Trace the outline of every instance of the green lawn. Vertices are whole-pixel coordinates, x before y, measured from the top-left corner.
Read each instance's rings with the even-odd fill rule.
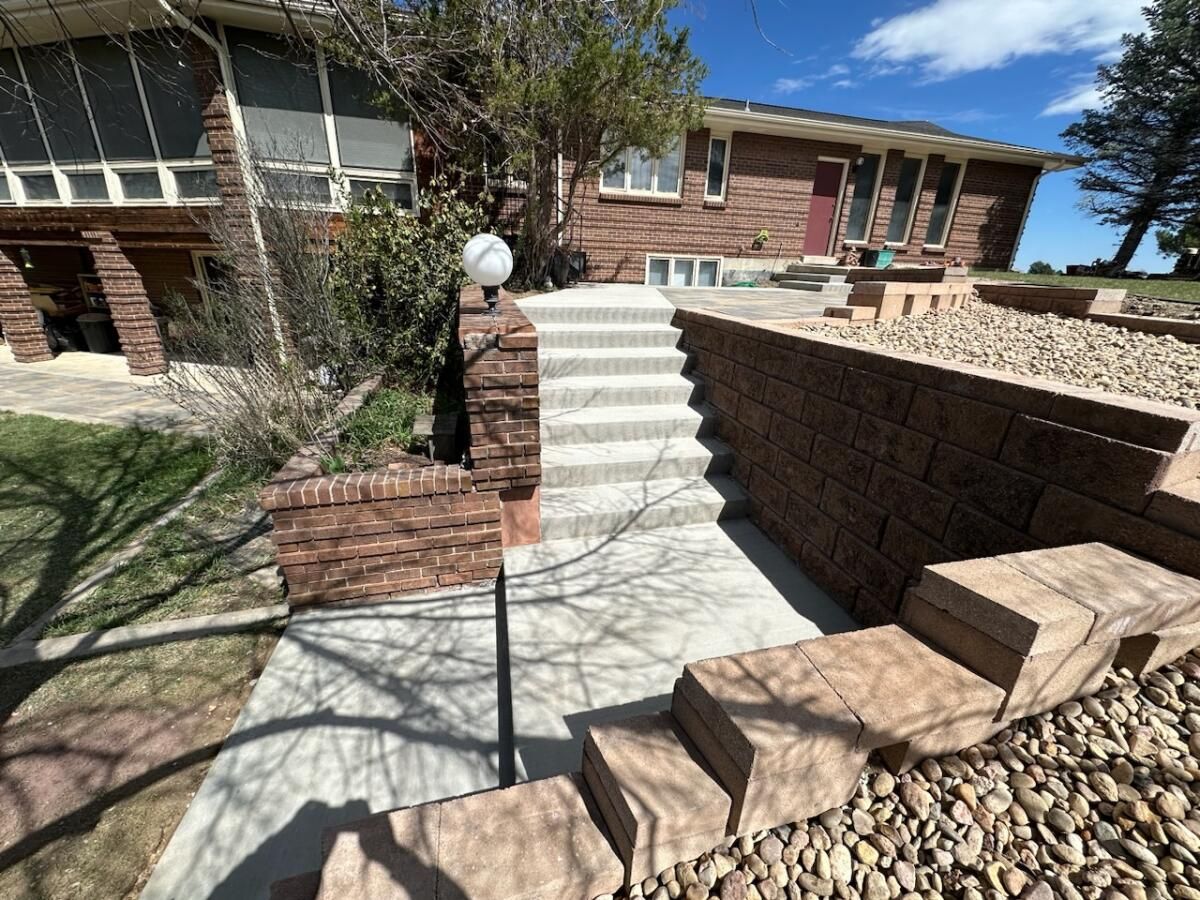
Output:
[[[0,413],[0,645],[7,642],[136,535],[141,528],[168,509],[211,468],[212,459],[207,449],[193,440],[159,432],[81,424],[48,418]]]
[[[1175,301],[1200,303],[1200,281],[1122,279],[1086,276],[1046,275],[1032,275],[1015,272],[972,269],[971,275],[983,278],[1017,281],[1066,287],[1126,289],[1130,295],[1143,296]]]

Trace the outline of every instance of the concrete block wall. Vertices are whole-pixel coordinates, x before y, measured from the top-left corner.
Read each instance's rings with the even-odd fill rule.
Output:
[[[287,896],[343,900],[429,897],[498,900],[548,896],[586,900],[638,882],[735,837],[813,817],[850,801],[871,751],[893,772],[903,773],[927,757],[950,754],[992,738],[1015,717],[1036,714],[1097,690],[1114,659],[1141,674],[1200,645],[1200,581],[1100,543],[930,566],[905,603],[905,625],[887,625],[691,663],[677,680],[671,710],[591,726],[586,737],[581,772],[373,816],[326,832],[323,868],[312,876],[280,882],[303,890]]]
[[[821,335],[743,322],[701,311],[678,310],[675,317],[719,415],[718,433],[735,451],[734,473],[750,494],[752,519],[832,595],[866,623],[895,622],[905,590],[927,564],[1089,541],[1105,541],[1193,575],[1200,575],[1200,504],[1188,492],[1200,469],[1200,411],[1008,374],[991,369],[868,348]]]
[[[1094,313],[1119,313],[1127,291],[1120,289],[1073,288],[1006,282],[996,283],[980,282],[975,285],[981,300],[997,304],[1039,313],[1053,313],[1085,319]]]
[[[927,282],[881,281],[860,281],[855,283],[845,305],[825,307],[824,317],[856,324],[868,324],[874,321],[884,321],[910,315],[922,315],[929,312],[942,312],[960,308],[972,295],[972,286],[969,282],[943,283],[939,280]]]

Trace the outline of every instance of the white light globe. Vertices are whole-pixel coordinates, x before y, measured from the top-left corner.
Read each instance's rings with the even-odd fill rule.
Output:
[[[495,287],[504,283],[511,274],[513,267],[513,257],[510,249],[502,239],[492,234],[480,233],[470,238],[465,245],[462,256],[463,268],[470,279],[483,287]]]

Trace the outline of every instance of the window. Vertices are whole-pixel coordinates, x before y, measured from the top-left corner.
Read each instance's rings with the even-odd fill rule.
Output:
[[[855,171],[855,179],[847,221],[846,240],[852,242],[865,242],[869,240],[869,232],[876,193],[881,157],[877,154],[863,154],[861,163]]]
[[[203,302],[206,307],[210,307],[214,293],[219,293],[225,289],[225,283],[231,274],[227,259],[218,254],[209,252],[193,251],[192,256],[195,275],[194,282]]]
[[[7,177],[0,173],[0,203],[12,203],[12,198],[11,191],[9,186]]]
[[[705,197],[713,199],[724,199],[726,182],[728,147],[728,138],[722,137],[710,137]]]
[[[68,181],[72,199],[83,201],[102,201],[108,199],[108,191],[104,175],[100,173],[91,173],[87,174],[68,174]]]
[[[687,287],[693,286],[706,287],[717,287],[720,282],[720,259],[711,258],[651,256],[647,258],[646,284],[656,286]]]
[[[945,162],[941,171],[925,239],[925,245],[939,247],[944,246],[949,225],[952,219],[953,207],[956,202],[962,168],[960,163]]]
[[[124,198],[132,200],[150,200],[162,198],[162,188],[158,172],[154,171],[119,172],[119,180]]]
[[[268,170],[263,173],[264,189],[284,200],[327,205],[330,201],[330,187],[328,177],[283,170]]]
[[[98,162],[100,157],[80,91],[71,55],[65,43],[21,49],[22,58],[53,159],[59,163]]]
[[[902,244],[907,243],[920,177],[924,167],[924,159],[906,157],[901,164],[897,188],[886,237],[887,243]]]
[[[342,166],[410,172],[414,170],[411,132],[407,122],[401,123],[387,117],[369,102],[375,90],[365,73],[335,64],[329,64],[330,92],[334,116],[340,160]]]
[[[134,52],[161,156],[164,160],[206,158],[211,156],[202,119],[200,101],[189,59],[182,47],[182,36],[177,33],[170,33],[134,43]]]
[[[95,119],[105,157],[109,160],[155,160],[155,155],[128,52],[125,47],[104,36],[76,42],[74,49],[80,72]]]
[[[330,160],[316,60],[276,35],[233,28],[226,28],[239,99],[250,144],[254,151],[269,159],[326,163]]]
[[[682,139],[676,139],[666,153],[657,158],[651,157],[641,148],[626,148],[604,167],[601,180],[602,189],[612,191],[660,194],[678,196],[681,191],[682,159]]]
[[[51,201],[60,199],[58,189],[53,174],[29,174],[20,176],[20,181],[26,200],[31,201]]]
[[[182,199],[210,199],[218,196],[218,187],[214,169],[182,169],[174,172],[177,194]]]
[[[0,89],[0,148],[8,165],[48,162],[48,157],[36,120],[28,92],[25,88],[15,54],[10,49],[0,49],[0,81],[3,85]]]
[[[349,181],[350,195],[355,198],[361,198],[371,191],[378,191],[391,201],[409,209],[414,209],[412,183],[405,181],[395,182],[366,181],[353,179]]]

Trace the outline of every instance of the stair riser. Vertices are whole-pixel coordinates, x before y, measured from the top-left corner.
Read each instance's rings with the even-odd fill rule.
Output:
[[[845,284],[845,276],[804,273],[798,273],[788,272],[774,274],[773,279],[779,282],[807,282],[817,284]]]
[[[556,446],[572,444],[659,440],[693,437],[706,437],[713,433],[715,426],[715,417],[707,416],[701,419],[689,418],[642,421],[594,423],[555,423],[552,417],[543,419],[541,426],[541,437],[543,445]]]
[[[787,272],[792,273],[807,273],[812,274],[835,275],[843,277],[850,272],[849,267],[827,266],[808,264],[790,264],[787,268]]]
[[[828,295],[847,296],[852,289],[852,285],[825,284],[800,281],[781,281],[777,283],[780,288],[824,293]]]
[[[572,487],[634,482],[655,479],[684,478],[719,475],[728,473],[732,467],[733,458],[731,453],[718,453],[708,458],[700,457],[679,459],[641,460],[623,462],[552,466],[543,462],[542,483],[545,488]]]
[[[640,324],[653,323],[669,325],[674,316],[674,308],[653,306],[641,307],[617,307],[573,305],[558,307],[541,307],[535,310],[526,310],[526,315],[535,326],[542,323],[568,324],[573,323],[598,324]]]
[[[590,331],[571,331],[549,330],[539,331],[539,347],[549,349],[608,349],[622,347],[675,349],[678,345],[681,334],[680,330],[671,328],[659,331],[598,333]]]
[[[543,514],[541,521],[541,535],[543,541],[584,537],[630,531],[637,531],[711,523],[723,519],[741,517],[748,514],[748,500],[741,499],[729,501],[717,501],[680,507],[646,508],[633,515],[627,512],[574,515],[561,517]]]
[[[608,388],[600,390],[577,388],[556,388],[547,386],[550,382],[542,382],[539,398],[541,409],[589,408],[621,406],[681,405],[698,402],[703,399],[703,387],[698,384],[684,384],[677,387],[657,387],[653,386]]]
[[[586,355],[549,357],[542,355],[539,360],[539,372],[541,380],[579,376],[664,375],[682,374],[688,367],[688,358],[685,354],[672,352],[661,356],[591,357]]]

